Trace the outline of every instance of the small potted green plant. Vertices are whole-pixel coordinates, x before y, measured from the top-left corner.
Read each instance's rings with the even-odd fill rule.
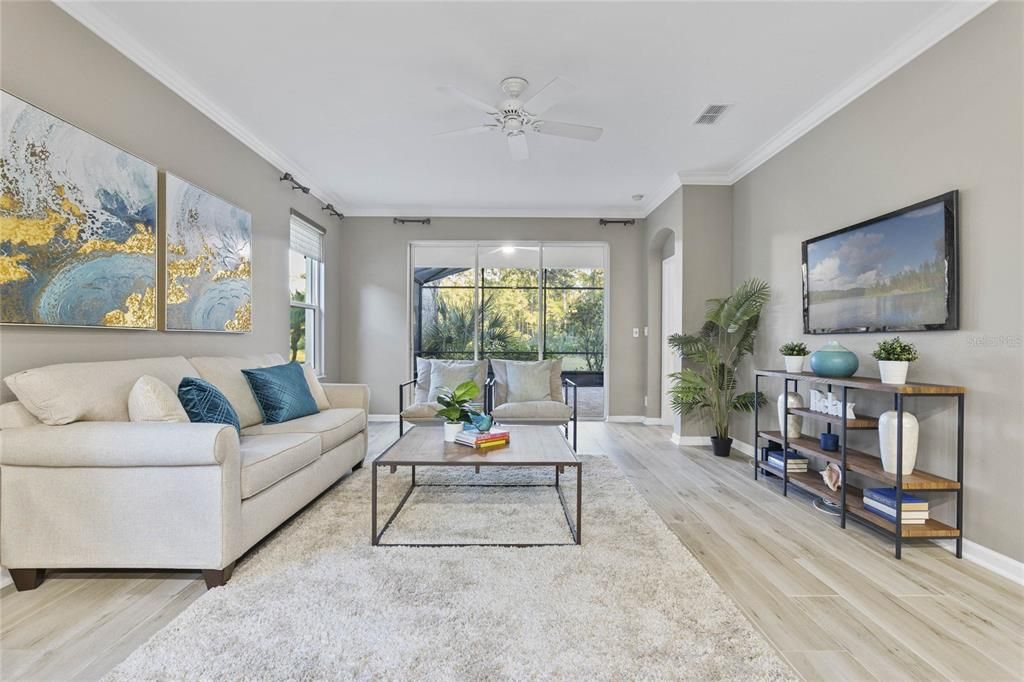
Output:
[[[439,389],[437,399],[442,408],[435,413],[436,417],[444,419],[444,440],[448,442],[454,442],[457,435],[463,429],[465,424],[472,423],[472,416],[475,412],[468,407],[470,401],[479,395],[480,390],[474,380],[467,380],[457,386],[454,390],[444,387]]]
[[[919,356],[916,347],[910,343],[903,342],[900,337],[881,340],[872,355],[878,362],[881,382],[887,384],[905,384],[909,367],[909,363],[917,360]]]
[[[787,342],[778,349],[784,358],[785,366],[786,371],[790,373],[798,373],[803,371],[804,359],[809,353],[807,346],[801,342]]]

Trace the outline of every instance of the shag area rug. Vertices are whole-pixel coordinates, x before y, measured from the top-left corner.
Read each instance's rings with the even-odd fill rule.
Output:
[[[468,547],[371,547],[369,540],[370,471],[368,466],[344,480],[238,564],[231,582],[204,595],[108,675],[109,680],[192,679],[215,680],[275,679],[500,680],[547,679],[614,680],[630,679],[743,680],[793,680],[795,675],[608,459],[584,455],[583,545],[528,548]],[[551,483],[551,471],[446,469],[419,470],[419,481],[458,484],[417,488],[384,541],[569,541],[565,518],[553,488],[486,488],[464,484],[507,482]],[[408,485],[407,472],[383,476],[382,518]]]

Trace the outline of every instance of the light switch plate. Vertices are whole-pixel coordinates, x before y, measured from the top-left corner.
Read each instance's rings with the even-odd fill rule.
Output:
[[[639,338],[639,328],[633,328],[632,330],[634,339],[635,338]]]
[[[643,333],[644,337],[648,337],[649,335],[649,330],[648,326],[644,326],[643,329]]]

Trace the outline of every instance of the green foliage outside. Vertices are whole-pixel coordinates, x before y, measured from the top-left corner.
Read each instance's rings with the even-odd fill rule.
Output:
[[[306,310],[302,308],[292,307],[290,310],[290,338],[289,342],[290,346],[291,360],[305,363],[306,315]],[[300,291],[294,291],[291,297],[292,301],[303,302],[305,299],[305,293]]]
[[[761,310],[770,298],[770,289],[768,284],[754,278],[740,285],[732,295],[723,299],[711,299],[707,301],[705,323],[696,334],[673,334],[668,340],[670,345],[690,365],[670,375],[672,383],[669,393],[674,411],[678,414],[699,414],[710,418],[718,438],[729,438],[729,420],[732,412],[751,412],[756,405],[766,404],[763,394],[751,392],[736,394],[737,383],[736,374],[738,366],[742,359],[753,352]]]
[[[584,353],[567,356],[566,367],[579,356],[580,369],[603,371],[603,338],[604,316],[603,290],[580,287],[603,287],[604,279],[602,270],[546,270],[547,287],[575,287],[571,289],[545,288],[546,357],[556,357],[564,353]],[[482,356],[495,358],[528,359],[536,356],[541,331],[538,327],[538,283],[536,270],[502,268],[482,270],[483,297],[480,308]],[[473,352],[475,315],[472,272],[461,272],[422,287],[422,320],[421,353],[422,357],[472,358]]]

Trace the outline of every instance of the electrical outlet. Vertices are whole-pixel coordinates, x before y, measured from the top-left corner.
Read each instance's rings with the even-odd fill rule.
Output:
[[[633,337],[635,338],[639,338],[639,328],[634,328],[632,329]]]

